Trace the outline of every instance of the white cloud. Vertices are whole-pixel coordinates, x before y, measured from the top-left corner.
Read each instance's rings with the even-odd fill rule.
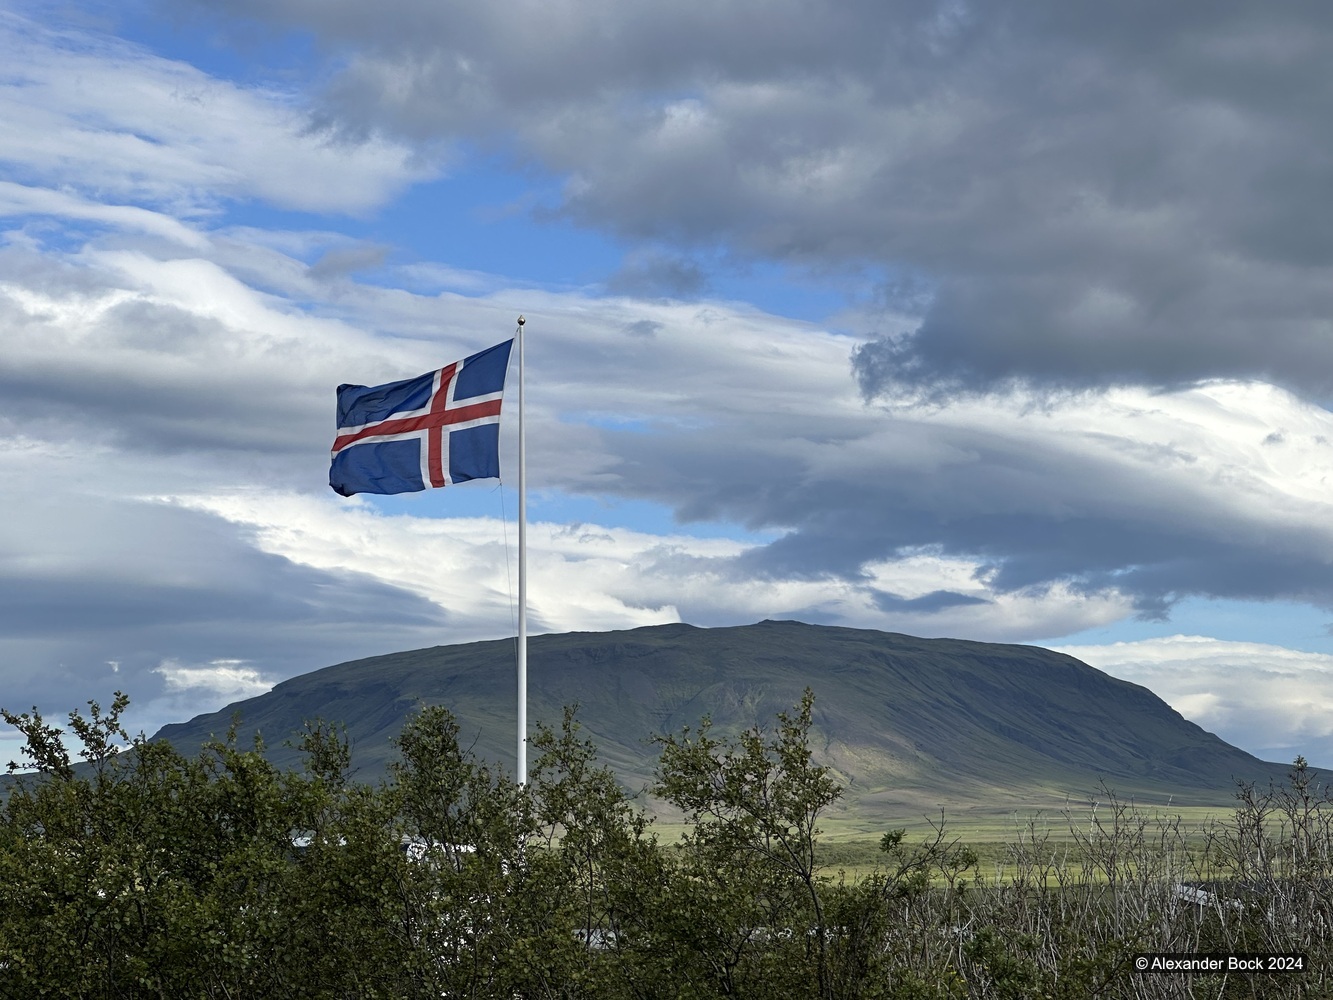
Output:
[[[738,579],[730,560],[755,547],[755,543],[682,534],[666,535],[595,524],[537,523],[529,525],[529,603],[536,630],[555,632],[618,629],[686,620],[700,625],[745,622],[800,613],[834,624],[1010,641],[1037,634],[1060,634],[1113,621],[1127,614],[1129,602],[1118,594],[1082,595],[1061,587],[998,595],[979,581],[977,565],[923,554],[876,566],[869,582],[788,578]],[[170,502],[219,516],[249,529],[259,548],[302,565],[338,574],[364,575],[428,599],[447,612],[452,640],[512,635],[516,564],[514,527],[492,518],[431,518],[381,515],[363,503],[254,490],[220,495],[175,497]],[[977,599],[938,610],[877,608],[872,587],[912,597],[948,589]]]
[[[111,205],[79,197],[66,192],[0,181],[0,217],[37,215],[54,216],[62,219],[98,222],[117,229],[156,235],[191,248],[201,248],[207,241],[198,231],[166,214],[128,205]]]
[[[510,627],[516,554],[506,550],[505,527],[499,519],[382,516],[363,503],[260,491],[224,495],[180,497],[174,501],[191,509],[207,511],[253,530],[255,543],[263,550],[330,573],[366,575],[426,598],[448,612],[451,635],[463,638],[504,635]],[[687,546],[700,557],[733,553],[742,546],[730,541],[656,537],[623,529],[536,523],[529,526],[529,566],[532,615],[546,631],[626,628],[680,620],[668,586],[658,587],[656,600],[643,604],[634,571],[664,546]],[[509,546],[516,542],[511,525]]]
[[[1322,516],[1333,472],[1333,413],[1277,388],[1260,383],[1214,382],[1168,394],[1127,387],[1040,403],[1020,392],[1007,397],[959,401],[930,413],[922,423],[974,432],[980,445],[984,431],[1006,439],[1041,459],[1021,471],[1036,473],[1047,490],[1043,502],[1048,513],[1087,516],[1096,513],[1152,522],[1181,531],[1202,519],[1215,523],[1218,535],[1264,533],[1271,543],[1306,551],[1312,547],[1325,559],[1333,562],[1333,526]],[[1098,469],[1096,477],[1079,482],[1078,470]],[[976,455],[963,453],[956,458],[975,462]],[[911,408],[901,414],[912,421]]]
[[[1232,743],[1268,760],[1288,761],[1301,752],[1315,765],[1333,766],[1333,655],[1306,652],[1268,644],[1222,640],[1196,635],[1176,635],[1167,637],[1102,645],[1064,646],[1061,650],[1113,675],[1148,687],[1184,716]]]
[[[151,736],[165,725],[185,721],[197,715],[217,711],[232,703],[256,697],[270,691],[276,682],[247,660],[222,658],[196,663],[166,658],[150,671],[162,680],[163,690],[157,697],[131,704],[127,712],[127,723]]]
[[[241,660],[231,659],[219,659],[203,664],[184,664],[171,660],[163,660],[154,671],[163,678],[168,693],[172,695],[189,694],[192,702],[201,697],[224,703],[256,696],[270,691],[275,682],[264,678],[256,668]]]
[[[312,131],[309,115],[292,93],[271,88],[239,86],[121,41],[75,31],[46,28],[11,12],[0,14],[0,54],[6,69],[0,81],[0,159],[14,175],[42,179],[42,187],[93,192],[99,201],[141,202],[188,215],[211,211],[220,199],[258,199],[287,209],[360,213],[379,206],[410,183],[437,175],[437,170],[402,145],[375,139],[357,143]],[[11,193],[7,210],[33,214],[54,214],[143,229],[148,218],[111,205],[94,209],[62,191],[48,190],[42,197],[32,192],[16,201]]]

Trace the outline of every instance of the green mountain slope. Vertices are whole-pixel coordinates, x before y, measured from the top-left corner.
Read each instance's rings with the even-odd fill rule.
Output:
[[[1144,687],[1118,680],[1068,656],[1036,647],[921,638],[864,630],[767,621],[750,626],[704,629],[674,624],[607,633],[537,635],[529,641],[529,720],[557,723],[564,705],[577,703],[583,728],[630,789],[649,782],[655,757],[648,735],[696,725],[705,714],[724,732],[772,721],[775,712],[792,707],[808,685],[815,691],[816,758],[832,766],[846,786],[845,815],[869,823],[905,810],[1052,807],[1097,793],[1099,782],[1142,802],[1226,805],[1238,779],[1266,782],[1284,771],[1238,750],[1183,718]],[[514,641],[501,640],[401,652],[327,667],[279,684],[269,693],[157,733],[184,749],[225,731],[234,713],[240,715],[242,739],[260,730],[275,761],[295,763],[296,753],[282,744],[309,718],[319,717],[347,725],[359,778],[381,775],[405,715],[422,703],[447,705],[480,755],[513,770],[516,691]]]

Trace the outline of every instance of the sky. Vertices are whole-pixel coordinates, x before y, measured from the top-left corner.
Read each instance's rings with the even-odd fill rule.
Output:
[[[393,497],[336,497],[326,484],[336,385],[408,379],[508,338],[527,317],[530,631],[609,630],[672,622],[725,627],[769,618],[1054,647],[1154,691],[1189,719],[1265,759],[1333,766],[1333,528],[1329,504],[1333,422],[1333,8],[1313,4],[868,0],[639,0],[442,4],[435,0],[74,0],[59,4],[2,0],[0,37],[0,705],[56,717],[124,689],[132,727],[148,732],[264,691],[284,678],[364,655],[514,635],[517,501],[512,477]],[[513,469],[517,435],[507,410],[501,467]]]

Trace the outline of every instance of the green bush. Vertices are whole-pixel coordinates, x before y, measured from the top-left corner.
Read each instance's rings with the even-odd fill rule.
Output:
[[[687,817],[680,843],[660,844],[647,815],[600,765],[570,710],[558,730],[538,729],[531,781],[523,787],[458,746],[458,726],[443,708],[425,708],[407,722],[398,742],[401,759],[376,787],[350,781],[347,739],[325,723],[311,723],[298,742],[307,762],[303,773],[280,772],[265,760],[262,746],[239,747],[233,731],[192,757],[123,730],[124,695],[69,719],[79,764],[61,731],[33,712],[3,717],[24,735],[29,773],[18,776],[0,812],[0,996],[80,998],[640,998],[801,997],[909,1000],[1333,996],[1331,799],[1306,762],[1298,760],[1286,785],[1262,791],[1242,785],[1232,821],[1189,833],[1177,821],[1145,816],[1110,793],[1090,826],[1070,827],[1070,842],[1055,844],[1033,823],[1006,848],[1000,877],[981,879],[976,853],[948,834],[943,816],[919,844],[895,830],[883,835],[876,869],[856,880],[833,876],[819,844],[819,819],[841,790],[808,749],[813,695],[806,697],[772,726],[721,739],[707,724],[657,738],[660,758],[654,794]],[[1131,968],[1135,952],[1304,951],[1310,970],[1297,976],[1143,976]]]

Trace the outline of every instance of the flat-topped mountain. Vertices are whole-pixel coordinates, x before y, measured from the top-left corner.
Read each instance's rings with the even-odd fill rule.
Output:
[[[1186,720],[1145,687],[1118,680],[1070,656],[1031,646],[939,639],[786,621],[765,621],[754,625],[707,629],[678,624],[604,633],[548,634],[529,639],[529,720],[557,724],[564,706],[578,703],[581,725],[626,786],[636,790],[651,781],[656,755],[647,737],[712,718],[716,731],[733,732],[758,723],[771,724],[776,712],[793,707],[807,686],[815,691],[815,757],[833,768],[845,787],[844,816],[870,823],[910,810],[1054,807],[1097,794],[1100,782],[1143,803],[1226,805],[1238,779],[1268,784],[1286,769],[1256,759]],[[339,664],[281,682],[270,692],[158,732],[184,750],[223,733],[237,713],[243,742],[260,730],[273,760],[295,765],[298,754],[283,744],[310,718],[345,723],[359,779],[382,775],[405,716],[422,703],[445,705],[460,720],[463,742],[512,772],[515,740],[515,643],[512,639],[418,649]]]

